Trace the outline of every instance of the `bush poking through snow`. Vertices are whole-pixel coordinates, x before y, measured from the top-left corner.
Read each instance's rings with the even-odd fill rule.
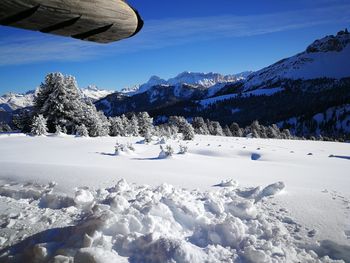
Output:
[[[117,156],[121,154],[122,153],[127,153],[134,152],[135,150],[134,146],[130,143],[125,144],[119,143],[117,142],[115,146],[115,155]]]
[[[182,154],[183,155],[187,153],[188,151],[188,146],[182,145],[179,146],[180,150],[179,148],[179,154]]]
[[[60,125],[56,125],[55,128],[55,135],[58,135],[56,136],[62,135],[62,129]]]
[[[33,119],[31,130],[32,135],[36,136],[40,136],[48,134],[47,133],[47,122],[43,115],[37,115],[39,116],[35,116]]]
[[[160,159],[164,159],[170,157],[174,154],[174,150],[171,145],[166,145],[164,148],[161,144],[160,146],[161,152],[160,151],[159,157]]]

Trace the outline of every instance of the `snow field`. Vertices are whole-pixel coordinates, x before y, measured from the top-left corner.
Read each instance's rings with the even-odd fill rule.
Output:
[[[0,262],[23,262],[24,255],[27,262],[117,262],[334,262],[337,258],[349,263],[350,199],[348,191],[350,182],[346,172],[349,168],[349,144],[336,143],[197,136],[195,141],[161,140],[146,144],[139,138],[77,138],[70,136],[33,137],[18,135],[1,135],[0,142],[1,155],[0,163]],[[165,149],[168,144],[175,151],[170,158],[159,158],[161,145]],[[127,148],[116,156],[114,147],[117,141],[122,145],[133,145],[134,151]],[[179,154],[181,145],[188,148],[186,154]]]
[[[32,234],[9,249],[5,247],[16,239],[11,236],[4,244],[0,259],[10,262],[46,262],[50,261],[55,262],[117,262],[316,262],[334,262],[327,257],[321,258],[314,252],[297,246],[292,236],[281,220],[269,214],[262,201],[267,197],[279,193],[284,187],[283,183],[272,184],[262,189],[258,188],[245,189],[232,186],[212,192],[182,190],[166,184],[157,187],[129,185],[125,180],[121,180],[113,187],[96,191],[86,188],[77,190],[74,198],[57,206],[57,200],[63,199],[57,195],[55,199],[46,198],[50,193],[45,191],[54,185],[42,186],[42,195],[37,201],[29,202],[39,196],[23,195],[20,200],[28,207],[33,207],[32,213],[19,212],[13,213],[6,227],[0,231],[5,241],[8,229],[24,229],[30,216],[33,224]],[[61,228],[51,228],[53,223],[63,215],[68,216],[67,225]],[[21,193],[20,187],[16,193],[13,185],[2,187],[12,189],[12,196],[20,198]],[[50,227],[46,230],[43,224],[45,216]],[[5,203],[11,206],[12,198],[5,198]],[[56,209],[44,208],[42,204]],[[39,189],[38,185],[27,185]],[[37,211],[39,206],[43,211]],[[74,226],[68,226],[70,222]]]

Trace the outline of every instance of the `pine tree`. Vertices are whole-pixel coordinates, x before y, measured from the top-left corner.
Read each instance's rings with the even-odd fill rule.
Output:
[[[256,138],[261,138],[261,127],[258,121],[256,119],[255,122],[254,120],[250,126],[250,130],[252,134],[253,137]]]
[[[139,129],[138,120],[137,116],[133,114],[131,117],[130,121],[129,119],[128,129],[128,133],[132,136],[139,136]]]
[[[153,122],[153,118],[151,118],[147,112],[142,112],[137,115],[139,131],[140,136],[145,137],[147,136],[149,138],[152,134],[154,130]]]
[[[276,126],[278,125],[273,124],[272,126],[268,126],[266,130],[266,134],[267,138],[280,138],[280,131],[278,127]]]
[[[57,135],[61,135],[62,133],[62,129],[60,125],[56,125],[55,130],[55,134]]]
[[[109,132],[109,123],[104,114],[97,112],[96,108],[91,101],[82,99],[81,94],[78,88],[75,78],[70,76],[65,76],[60,73],[52,73],[46,76],[45,82],[41,85],[37,96],[34,101],[36,112],[47,118],[49,130],[55,131],[55,127],[58,125],[62,127],[62,129],[68,129],[69,133],[73,134],[75,127],[84,124],[91,134],[91,136],[106,136]]]
[[[89,135],[89,133],[85,125],[84,124],[80,124],[82,125],[76,126],[75,130],[76,132],[76,136],[84,137],[88,137]]]
[[[11,132],[12,129],[11,128],[7,123],[0,122],[0,132]]]
[[[193,140],[195,137],[195,133],[193,127],[187,122],[183,124],[181,131],[183,135],[183,140]]]
[[[226,125],[223,130],[224,135],[228,137],[232,137],[232,133],[229,127]]]
[[[94,117],[93,122],[90,128],[90,135],[91,137],[108,136],[109,134],[109,130],[110,124],[107,118],[102,112],[98,112]]]
[[[215,121],[212,121],[210,126],[211,128],[211,132],[210,130],[211,135],[218,136],[223,136],[224,134],[221,126],[219,122]]]
[[[35,116],[33,119],[31,131],[32,135],[40,136],[48,134],[47,133],[47,122],[45,118],[41,115],[37,115],[39,116]]]
[[[230,127],[230,130],[232,134],[232,136],[237,137],[241,137],[243,136],[243,132],[242,130],[237,123],[233,122]]]
[[[130,134],[128,134],[129,119],[123,114],[120,118],[121,118],[121,121],[124,128],[123,129],[121,137],[122,136],[130,136]]]
[[[120,117],[113,117],[109,118],[109,120],[111,125],[110,128],[110,136],[124,136],[125,134],[125,126],[124,128],[123,123]]]
[[[289,130],[290,129],[284,129],[282,132],[283,138],[286,139],[292,139],[292,136]],[[320,136],[321,138],[323,137],[321,136]]]
[[[52,73],[47,76],[44,84],[41,85],[36,99],[35,100],[35,106],[38,110],[39,113],[43,115],[47,118],[48,122],[49,129],[53,130],[56,125],[66,126],[67,128],[72,129],[73,122],[76,121],[77,116],[81,107],[81,103],[77,86],[76,82],[74,78],[69,76],[65,77],[62,73]]]
[[[184,117],[178,116],[171,116],[168,122],[170,126],[172,126],[177,127],[179,132],[183,134],[183,139],[186,140],[193,140],[195,135],[194,130],[192,126]]]
[[[209,131],[207,125],[202,117],[195,117],[193,120],[192,125],[196,134],[207,135],[209,135]]]

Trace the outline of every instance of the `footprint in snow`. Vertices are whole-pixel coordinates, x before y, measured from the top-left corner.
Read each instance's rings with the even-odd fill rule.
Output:
[[[312,230],[307,233],[307,234],[309,238],[315,237],[316,233],[317,233],[315,229]]]
[[[260,159],[261,157],[261,155],[256,153],[253,153],[251,156],[251,160],[256,161]]]

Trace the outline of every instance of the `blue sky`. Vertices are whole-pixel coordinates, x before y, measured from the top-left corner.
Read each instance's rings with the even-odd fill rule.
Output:
[[[23,92],[33,89],[41,83],[47,73],[59,71],[76,77],[81,88],[93,83],[102,88],[114,90],[146,82],[152,74],[165,78],[169,78],[183,71],[204,72],[216,72],[230,74],[248,70],[257,70],[274,62],[302,51],[314,40],[336,32],[350,25],[350,0],[345,0],[249,0],[210,0],[130,0],[129,3],[138,9],[145,21],[145,28],[134,38],[108,45],[101,45],[6,27],[0,27],[0,94],[8,92]]]

